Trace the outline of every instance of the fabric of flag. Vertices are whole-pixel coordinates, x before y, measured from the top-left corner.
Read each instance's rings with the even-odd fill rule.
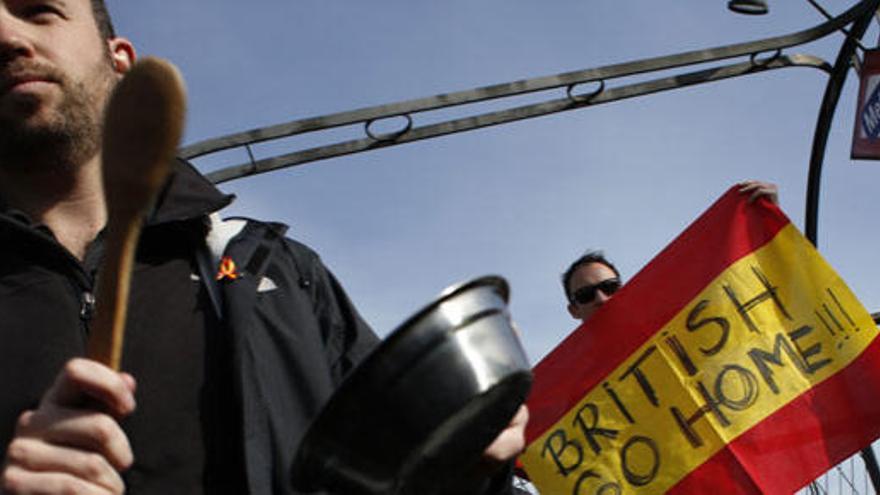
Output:
[[[611,495],[630,493],[721,493],[726,494],[792,493],[880,436],[880,352],[875,323],[844,283],[779,209],[764,198],[752,203],[734,187],[692,224],[590,319],[534,367],[535,382],[528,403],[531,415],[522,465],[542,494]]]

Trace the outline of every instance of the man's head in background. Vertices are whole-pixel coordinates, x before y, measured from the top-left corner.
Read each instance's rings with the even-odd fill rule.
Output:
[[[622,285],[619,273],[615,266],[598,251],[590,251],[574,261],[562,276],[562,282],[568,302],[567,309],[573,318],[586,322]]]

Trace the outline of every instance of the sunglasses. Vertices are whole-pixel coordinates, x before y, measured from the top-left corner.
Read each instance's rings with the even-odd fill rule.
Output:
[[[581,304],[587,304],[592,302],[595,300],[598,290],[600,290],[607,296],[611,296],[621,288],[622,284],[619,278],[610,278],[593,285],[588,285],[575,290],[572,294],[572,301]]]

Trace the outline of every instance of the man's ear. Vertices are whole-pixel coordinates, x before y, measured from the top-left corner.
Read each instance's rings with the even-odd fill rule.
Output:
[[[576,307],[573,303],[569,303],[567,306],[568,311],[572,318],[576,319],[580,319],[576,311]]]
[[[115,37],[107,40],[110,55],[112,62],[112,66],[115,72],[120,75],[124,75],[131,67],[135,63],[136,57],[136,52],[134,46],[128,39],[121,37]]]

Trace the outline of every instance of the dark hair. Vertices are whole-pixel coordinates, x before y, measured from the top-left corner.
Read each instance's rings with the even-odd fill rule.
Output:
[[[103,39],[115,38],[115,30],[113,26],[112,21],[104,0],[91,0],[91,5],[93,12],[93,14],[101,35]]]
[[[583,255],[572,263],[562,276],[562,281],[563,287],[567,300],[571,301],[571,296],[569,292],[569,284],[574,273],[579,267],[592,263],[599,263],[604,265],[611,269],[619,279],[620,278],[620,274],[616,267],[608,260],[606,259],[601,251],[588,251]]]

